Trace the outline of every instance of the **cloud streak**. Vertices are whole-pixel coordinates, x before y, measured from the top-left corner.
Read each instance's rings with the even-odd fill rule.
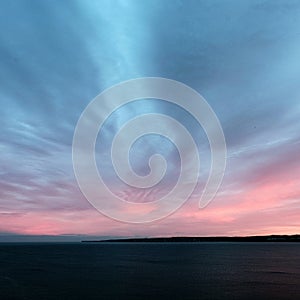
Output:
[[[299,182],[300,119],[299,90],[300,62],[298,58],[299,50],[300,4],[292,1],[226,1],[168,1],[99,1],[2,1],[0,12],[0,127],[0,211],[1,231],[17,234],[70,234],[113,235],[222,235],[280,233],[296,233],[299,228],[300,199]],[[146,174],[148,157],[156,151],[164,154],[169,164],[167,176],[159,188],[145,191],[135,191],[119,185],[108,158],[109,146],[114,133],[127,120],[141,113],[158,112],[168,114],[183,122],[196,139],[203,167],[198,186],[191,200],[180,210],[167,219],[154,224],[137,227],[109,220],[96,212],[81,194],[75,180],[72,168],[71,148],[74,129],[79,116],[89,101],[106,88],[121,81],[142,76],[160,76],[182,81],[198,91],[207,99],[222,123],[229,152],[228,163],[223,185],[216,199],[206,209],[198,211],[196,203],[207,177],[210,159],[208,143],[204,133],[187,114],[179,109],[172,109],[156,100],[151,103],[124,107],[114,114],[103,129],[104,142],[97,145],[97,159],[106,179],[119,195],[136,202],[150,202],[169,189],[178,174],[178,156],[173,146],[166,140],[156,137],[151,137],[138,141],[132,151],[134,169],[141,174]]]

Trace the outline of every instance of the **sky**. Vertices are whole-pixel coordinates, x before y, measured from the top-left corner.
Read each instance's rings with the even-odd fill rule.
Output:
[[[0,150],[0,242],[12,237],[31,236],[60,236],[71,239],[87,235],[100,237],[129,236],[193,236],[287,234],[300,233],[300,94],[299,86],[300,70],[300,1],[189,1],[167,0],[71,1],[7,0],[0,3]],[[72,165],[72,142],[75,126],[82,112],[92,99],[105,89],[122,81],[140,77],[163,77],[183,82],[198,92],[205,98],[220,120],[227,144],[227,165],[222,185],[214,200],[205,209],[198,209],[198,201],[207,176],[210,158],[208,141],[202,129],[183,111],[170,107],[159,100],[143,101],[123,107],[113,114],[105,126],[103,140],[96,145],[98,166],[108,185],[126,200],[137,202],[153,201],[168,190],[178,175],[178,154],[172,143],[160,136],[145,136],[133,145],[131,162],[136,172],[145,175],[148,171],[147,160],[153,153],[163,154],[168,164],[166,178],[152,190],[134,191],[119,183],[108,158],[110,141],[121,125],[138,114],[153,112],[168,114],[179,120],[189,129],[196,141],[203,166],[196,189],[190,199],[172,215],[159,221],[146,224],[129,224],[110,219],[98,212],[85,198],[78,187]]]

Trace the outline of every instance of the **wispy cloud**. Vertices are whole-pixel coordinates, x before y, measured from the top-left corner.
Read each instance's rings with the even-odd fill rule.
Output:
[[[27,1],[5,1],[0,4],[0,127],[0,209],[1,231],[28,234],[82,234],[129,235],[216,234],[295,233],[299,228],[300,199],[299,182],[300,168],[299,153],[300,107],[299,103],[300,49],[300,4],[292,1],[187,1],[43,1],[31,0]],[[151,225],[137,227],[112,221],[97,213],[80,193],[73,174],[71,152],[73,132],[78,118],[89,101],[105,88],[121,81],[142,76],[160,76],[182,81],[197,90],[207,99],[222,123],[229,152],[228,164],[222,189],[212,204],[199,212],[195,203],[199,196],[208,171],[210,157],[208,143],[203,132],[181,109],[171,109],[158,101],[125,107],[116,112],[103,128],[104,142],[97,146],[99,163],[106,179],[119,195],[136,202],[149,202],[169,189],[178,174],[178,153],[168,141],[154,137],[138,141],[133,148],[133,166],[136,171],[145,174],[148,170],[148,157],[156,151],[165,155],[169,165],[167,177],[158,188],[138,192],[118,183],[109,160],[109,147],[114,133],[126,120],[139,114],[156,111],[168,114],[182,121],[197,139],[203,168],[198,186],[192,198],[183,208],[167,219]]]

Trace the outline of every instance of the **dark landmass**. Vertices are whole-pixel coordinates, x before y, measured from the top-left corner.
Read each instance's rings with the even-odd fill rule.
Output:
[[[96,240],[83,240],[82,243],[103,243],[107,242],[112,243],[160,243],[158,242],[167,243],[175,243],[186,242],[190,243],[205,242],[300,242],[300,235],[269,235],[267,236],[257,236],[235,237],[228,237],[224,236],[212,237],[167,237],[145,238],[126,238],[118,239]]]

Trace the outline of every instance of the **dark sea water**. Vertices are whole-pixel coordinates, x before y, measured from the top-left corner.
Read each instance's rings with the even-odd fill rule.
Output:
[[[191,244],[187,243],[173,244],[164,243],[150,244],[128,244],[0,244],[0,299],[102,299],[260,299],[300,299],[300,244],[284,243],[203,243]]]

